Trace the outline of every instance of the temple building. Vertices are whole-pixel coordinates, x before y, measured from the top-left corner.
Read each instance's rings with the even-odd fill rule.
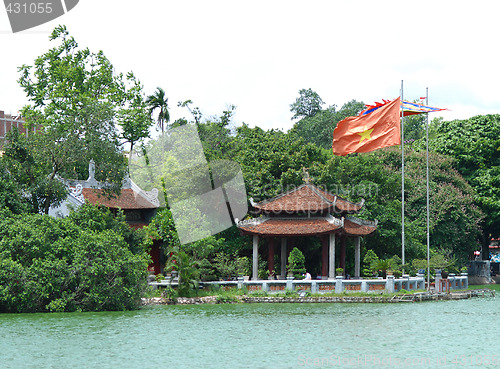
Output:
[[[285,277],[287,260],[290,249],[290,241],[297,237],[319,236],[321,242],[321,278],[326,279],[334,279],[336,264],[345,271],[346,251],[346,238],[354,238],[355,259],[354,278],[360,277],[360,238],[372,234],[377,228],[377,221],[371,221],[360,219],[354,216],[362,210],[365,201],[354,203],[319,188],[306,180],[306,183],[288,192],[279,195],[273,198],[256,203],[250,200],[253,210],[258,217],[238,222],[238,227],[242,234],[252,236],[253,240],[253,260],[252,279],[257,280],[258,270],[259,239],[264,239],[267,245],[269,274],[274,271],[274,260],[277,244],[280,244],[280,275]],[[340,247],[339,260],[335,259],[335,247]]]
[[[60,179],[67,187],[69,192],[65,200],[58,206],[49,208],[49,215],[60,218],[69,215],[70,211],[83,205],[87,201],[92,204],[109,208],[111,212],[115,214],[122,209],[126,221],[131,228],[138,229],[148,225],[155,214],[160,204],[157,190],[145,191],[138,186],[128,177],[125,178],[122,185],[121,191],[118,195],[110,196],[105,192],[106,183],[97,181],[95,177],[95,165],[92,160],[89,164],[89,176],[87,180],[74,180]],[[152,262],[147,269],[156,274],[160,273],[162,255],[159,241],[155,241],[152,246],[150,252]]]

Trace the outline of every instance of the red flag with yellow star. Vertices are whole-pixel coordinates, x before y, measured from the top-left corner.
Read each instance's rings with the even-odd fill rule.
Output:
[[[401,144],[400,117],[400,97],[374,111],[368,114],[353,117],[349,117],[339,122],[333,133],[333,141],[332,146],[334,154],[343,156],[352,153],[357,153],[368,152],[385,147]]]

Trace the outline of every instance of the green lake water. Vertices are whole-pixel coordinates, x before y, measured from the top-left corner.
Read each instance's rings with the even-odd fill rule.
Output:
[[[500,296],[453,301],[387,304],[256,304],[177,306],[155,306],[129,312],[34,314],[0,314],[0,368],[438,368],[500,368]]]

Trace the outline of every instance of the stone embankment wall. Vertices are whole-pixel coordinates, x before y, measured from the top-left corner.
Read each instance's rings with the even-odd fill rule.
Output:
[[[335,303],[388,303],[411,302],[429,301],[438,300],[455,300],[466,299],[474,297],[490,297],[495,295],[495,291],[486,289],[470,290],[448,293],[431,293],[425,292],[410,294],[382,295],[366,296],[350,296],[346,295],[338,296],[293,297],[283,296],[255,296],[247,295],[235,296],[233,300],[220,299],[216,296],[196,297],[191,298],[181,297],[174,300],[160,297],[148,298],[143,298],[141,302],[142,306],[153,305],[182,305],[193,304],[197,305],[202,304],[235,303]]]

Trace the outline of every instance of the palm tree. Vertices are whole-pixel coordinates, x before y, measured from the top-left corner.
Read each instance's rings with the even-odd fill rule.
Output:
[[[168,98],[165,97],[165,91],[161,88],[157,86],[157,90],[151,95],[147,97],[146,102],[149,108],[151,114],[152,116],[156,109],[160,109],[158,115],[156,119],[158,127],[160,128],[163,134],[166,125],[168,125],[170,118],[168,110]]]

